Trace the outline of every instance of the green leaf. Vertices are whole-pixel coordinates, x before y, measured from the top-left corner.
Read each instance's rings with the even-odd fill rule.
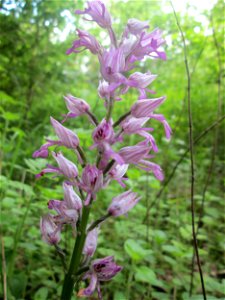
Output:
[[[145,258],[147,255],[148,254],[145,249],[142,248],[135,240],[129,239],[127,240],[126,240],[124,244],[124,248],[127,254],[135,261],[139,261]]]
[[[156,230],[153,232],[154,240],[155,240],[157,244],[161,244],[165,242],[167,238],[166,233],[164,231],[160,230]]]
[[[8,112],[4,112],[3,114],[3,118],[9,121],[15,121],[20,119],[20,115],[16,113]]]
[[[37,292],[36,292],[34,296],[34,300],[46,300],[48,296],[48,289],[45,287],[40,288]]]
[[[140,266],[142,267],[136,268],[135,279],[138,281],[142,282],[146,282],[150,284],[151,284],[157,280],[155,272],[149,268],[145,266]]]
[[[27,283],[27,277],[25,273],[21,272],[21,273],[12,276],[9,281],[9,284],[12,295],[16,297],[16,299],[22,298],[25,291],[25,290]]]
[[[126,296],[123,292],[119,291],[115,291],[113,298],[113,300],[119,300],[126,299]]]
[[[149,283],[150,285],[159,286],[157,287],[162,287],[164,286],[162,281],[158,280],[154,271],[149,268],[145,266],[141,266],[141,267],[136,268],[135,278],[137,281]]]

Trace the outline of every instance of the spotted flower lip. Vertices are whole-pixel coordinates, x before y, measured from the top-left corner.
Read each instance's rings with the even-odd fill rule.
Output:
[[[92,137],[95,143],[96,146],[101,145],[105,143],[109,143],[110,145],[113,141],[114,135],[114,133],[112,125],[112,120],[107,121],[105,118],[104,118],[99,125],[95,128],[93,132]]]
[[[126,80],[125,76],[122,74],[125,70],[125,57],[122,49],[120,48],[113,48],[111,47],[109,51],[105,50],[104,50],[103,54],[99,57],[100,67],[100,69],[103,79],[111,83],[113,82],[117,82],[118,84],[119,85],[125,82]]]
[[[114,261],[114,257],[113,256],[109,256],[103,258],[94,260],[92,261],[90,271],[89,271],[84,275],[84,279],[90,278],[90,282],[88,287],[84,289],[82,289],[78,292],[78,296],[83,297],[87,297],[91,296],[94,292],[97,287],[98,291],[98,292],[101,296],[100,289],[100,282],[108,281],[110,280],[118,274],[123,268],[115,263]]]
[[[89,15],[92,19],[91,20],[85,19],[86,20],[91,21],[95,21],[99,26],[103,28],[107,28],[111,27],[111,17],[107,9],[102,1],[98,0],[93,0],[95,1],[88,1],[88,7],[84,10],[76,10],[75,13],[78,14],[85,14]]]
[[[42,238],[45,242],[51,245],[53,245],[59,243],[60,240],[61,226],[56,225],[55,221],[54,220],[54,216],[50,214],[47,214],[43,216],[40,221],[40,227]]]
[[[81,179],[80,186],[83,190],[87,192],[87,196],[84,204],[87,205],[89,205],[91,198],[95,199],[96,198],[96,194],[103,186],[103,175],[102,171],[98,169],[95,165],[88,165],[84,168]]]
[[[97,259],[92,262],[92,269],[97,275],[98,280],[101,281],[107,281],[113,278],[116,274],[122,270],[122,267],[118,265],[114,262],[114,258],[113,256],[109,256],[101,259]]]
[[[86,31],[77,29],[77,32],[79,39],[78,39],[73,42],[73,46],[69,49],[67,50],[66,54],[77,53],[82,52],[84,48],[85,49],[89,49],[92,54],[96,54],[101,53],[101,47],[96,38]]]
[[[120,155],[113,150],[111,145],[113,145],[116,141],[114,132],[112,124],[113,124],[112,119],[108,121],[104,118],[101,122],[94,130],[92,136],[94,143],[90,148],[92,149],[96,147],[102,152],[102,158],[100,164],[101,166],[103,161],[107,161],[109,158],[113,159],[119,163],[119,164],[123,164],[124,162]]]
[[[141,198],[137,196],[137,194],[129,190],[117,196],[112,199],[112,202],[108,209],[108,213],[114,217],[126,214],[129,210],[130,210],[138,203]]]

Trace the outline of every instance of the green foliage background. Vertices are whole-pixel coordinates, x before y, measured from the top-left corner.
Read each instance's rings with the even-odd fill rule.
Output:
[[[46,202],[50,199],[62,199],[61,179],[46,177],[36,182],[34,175],[46,164],[47,160],[33,160],[32,154],[53,132],[49,122],[49,116],[59,119],[66,111],[62,95],[70,93],[89,102],[95,115],[101,120],[105,112],[103,102],[98,98],[97,91],[99,76],[97,59],[86,52],[76,55],[66,56],[65,54],[75,37],[74,27],[63,42],[59,34],[70,21],[75,27],[86,29],[83,19],[74,15],[72,21],[66,12],[83,7],[83,1],[78,1],[2,0],[0,14],[1,49],[0,53],[1,145],[1,258],[2,273],[0,295],[3,300],[3,282],[7,270],[8,299],[59,299],[63,276],[61,265],[54,249],[40,241],[39,219],[47,210]],[[159,197],[157,195],[163,185],[152,176],[133,168],[128,171],[128,186],[142,195],[142,200],[127,216],[108,220],[101,229],[96,257],[115,255],[117,263],[124,266],[122,273],[109,283],[102,285],[104,299],[123,300],[172,299],[193,300],[202,299],[200,281],[196,263],[194,265],[194,279],[193,296],[189,297],[190,280],[193,251],[192,242],[190,200],[190,163],[188,154],[177,169],[174,175]],[[143,20],[150,20],[151,29],[160,26],[169,42],[166,47],[167,62],[146,60],[145,64],[137,67],[139,72],[149,71],[159,75],[151,88],[157,91],[156,96],[167,95],[167,102],[159,109],[166,117],[173,129],[173,137],[170,143],[165,140],[163,128],[154,121],[155,136],[160,150],[155,159],[165,171],[165,178],[168,179],[176,163],[188,147],[187,83],[181,38],[172,11],[166,13],[163,8],[171,6],[168,1],[108,1],[113,18],[115,31],[118,35],[128,19],[133,17]],[[215,140],[215,128],[209,132],[195,145],[195,178],[196,182],[195,199],[196,225],[201,211],[203,195],[215,145],[215,155],[211,178],[206,190],[203,213],[198,234],[199,248],[208,299],[224,299],[225,269],[223,257],[224,247],[223,157],[224,135],[223,124],[219,125],[217,138]],[[188,59],[191,71],[191,92],[194,139],[218,119],[218,86],[223,97],[224,59],[224,3],[219,0],[211,11],[202,12],[209,28],[190,14],[191,6],[178,15],[188,46]],[[92,128],[83,117],[68,121],[67,125],[77,133],[90,158],[94,160],[96,153],[87,149],[92,143],[90,135]],[[113,196],[122,192],[122,188],[114,182],[108,189],[102,191],[94,205],[92,221],[104,214]],[[114,120],[127,111],[138,95],[131,91],[122,101],[116,104],[113,116]],[[66,228],[61,245],[69,258],[74,241],[70,228]],[[100,40],[105,40],[105,32],[92,24],[87,26]],[[129,137],[125,142],[130,145],[136,142],[136,137]],[[77,162],[75,157],[68,153],[69,157]],[[219,111],[219,115],[223,115],[223,106]]]

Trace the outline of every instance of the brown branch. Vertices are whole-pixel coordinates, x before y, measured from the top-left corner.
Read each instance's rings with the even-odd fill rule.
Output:
[[[1,233],[1,243],[2,261],[2,265],[3,281],[3,286],[4,296],[4,300],[7,300],[7,280],[6,265],[5,252],[4,243],[3,236]]]
[[[187,97],[187,89],[185,89],[185,94],[182,100],[182,107],[180,111],[178,119],[175,124],[173,130],[173,136],[175,136],[176,130],[178,127],[179,129],[180,122],[184,111],[186,99]],[[190,78],[192,78],[195,72],[198,62],[199,62],[206,45],[206,42],[208,38],[208,35],[205,39],[202,47],[198,54],[198,56],[195,62],[190,75]],[[171,144],[169,144],[167,149],[168,149]]]
[[[187,50],[185,38],[181,27],[177,16],[173,6],[172,1],[171,3],[176,21],[179,30],[181,35],[184,51],[184,59],[187,77],[187,90],[188,110],[189,132],[189,142],[190,152],[191,174],[191,206],[192,226],[193,244],[195,250],[197,261],[200,276],[203,295],[204,300],[206,300],[207,299],[206,294],[203,275],[201,267],[201,264],[199,254],[197,241],[195,229],[195,216],[194,195],[195,182],[194,159],[194,153],[193,132],[192,110],[191,103],[191,82],[190,75],[189,66],[187,58]]]
[[[185,92],[184,97],[183,97],[180,111],[179,116],[175,123],[173,127],[173,136],[175,136],[177,128],[179,128],[182,116],[183,116],[184,108],[185,108],[185,104],[187,96],[187,90],[185,87]],[[205,48],[207,39],[208,39],[208,36],[207,36],[204,41],[203,46],[202,45],[200,52],[199,50],[198,56],[195,62],[190,75],[190,78],[192,78],[196,70],[197,66],[198,63]],[[149,205],[148,203],[147,207],[146,218],[147,219],[149,218],[149,214],[150,210],[148,209]],[[159,211],[157,208],[155,219],[157,219]],[[170,147],[171,144],[168,144],[168,147],[165,149],[168,151]],[[160,201],[157,202],[157,207],[159,207],[159,205]],[[156,222],[153,223],[156,225]],[[154,202],[153,206],[155,204]],[[152,207],[151,205],[150,208]]]
[[[205,183],[202,194],[201,206],[198,220],[196,232],[196,236],[198,235],[199,229],[201,225],[203,215],[204,215],[205,198],[207,190],[211,181],[212,176],[215,162],[215,158],[218,146],[218,141],[219,127],[217,126],[216,125],[213,143],[213,147],[212,152],[210,165],[207,173],[207,177]],[[213,20],[213,15],[211,15],[211,22],[212,26],[213,38],[217,54],[218,66],[219,70],[218,75],[218,88],[217,97],[218,101],[217,108],[217,120],[219,120],[221,113],[222,102],[221,93],[222,70],[222,63],[220,55],[219,45],[217,39],[214,25]],[[193,286],[194,268],[195,256],[195,252],[193,252],[192,261],[192,268],[190,286],[189,293],[190,297],[192,294]]]
[[[207,177],[205,185],[203,190],[201,208],[197,229],[197,233],[198,232],[203,214],[204,209],[205,195],[209,184],[211,180],[214,165],[216,153],[217,152],[218,142],[219,128],[217,125],[215,128],[215,132],[213,144],[213,148],[212,152],[211,161],[209,169],[207,173]],[[211,14],[211,18],[213,37],[215,46],[217,54],[219,73],[218,71],[218,78],[217,83],[218,81],[217,97],[218,101],[217,110],[217,120],[219,120],[221,115],[222,100],[221,93],[221,89],[222,75],[223,67],[220,54],[219,45],[217,39],[214,25],[213,21],[213,17]]]

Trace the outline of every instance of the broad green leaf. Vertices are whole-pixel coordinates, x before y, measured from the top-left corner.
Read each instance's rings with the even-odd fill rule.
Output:
[[[34,296],[34,300],[46,300],[48,296],[48,289],[45,287],[40,288],[37,292],[36,292]]]
[[[147,255],[146,250],[141,247],[137,241],[131,239],[127,239],[124,244],[124,248],[126,252],[134,261],[138,261],[143,260],[146,256]]]

